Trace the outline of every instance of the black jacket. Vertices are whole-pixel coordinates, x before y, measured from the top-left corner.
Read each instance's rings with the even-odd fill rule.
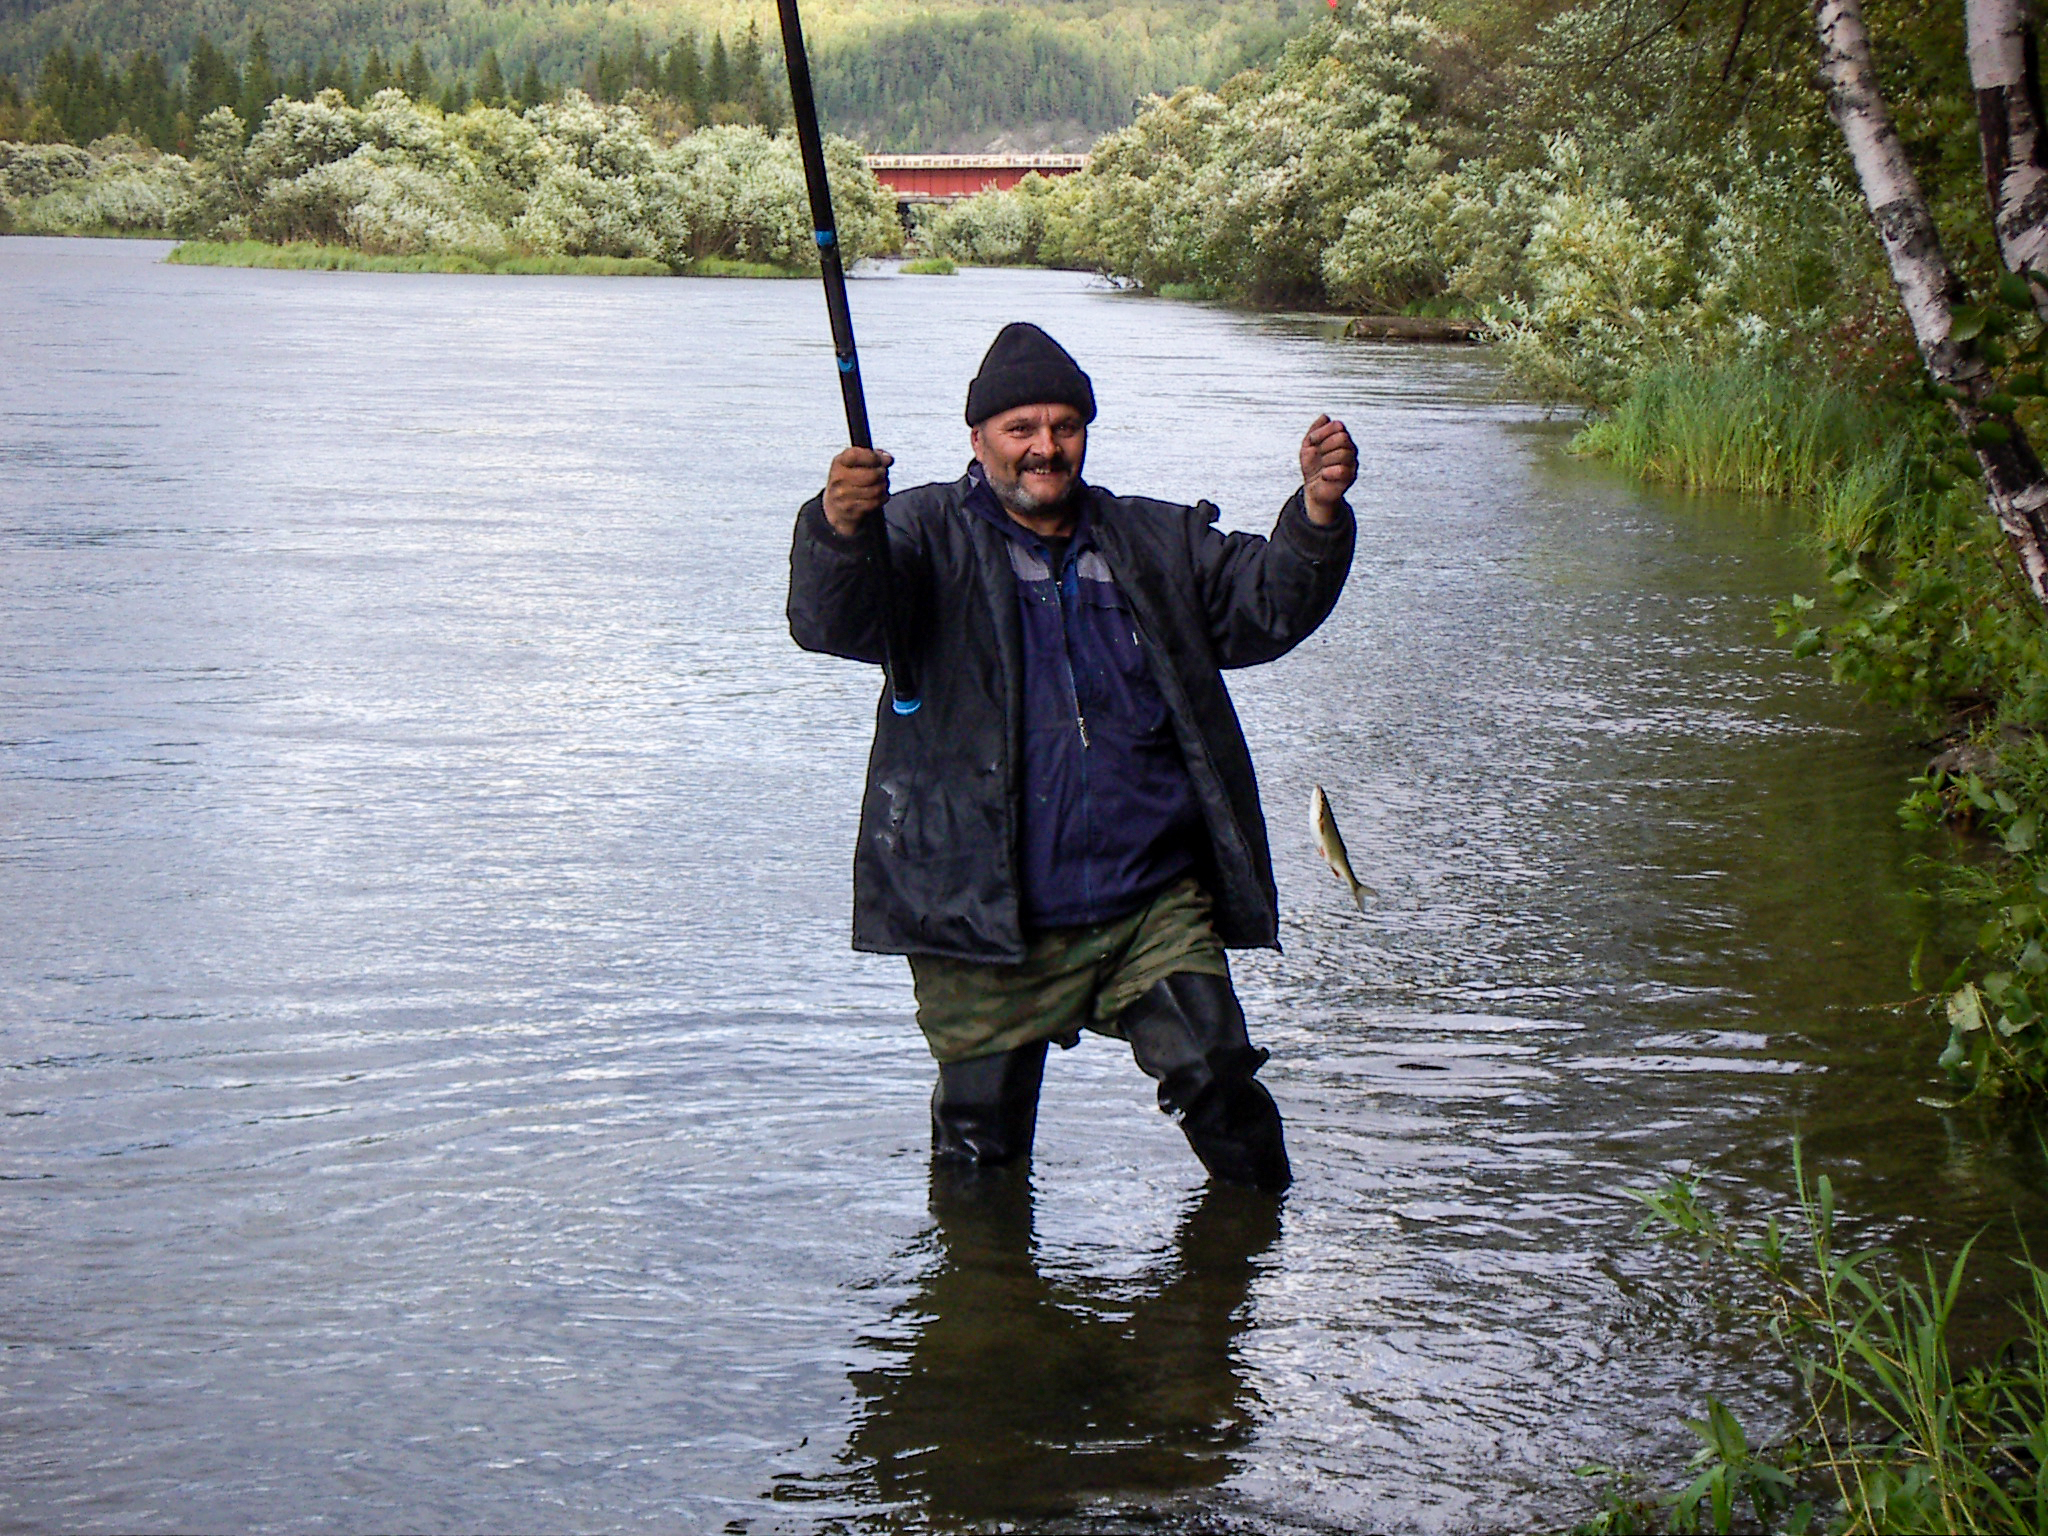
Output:
[[[1016,963],[1026,953],[1016,881],[1016,810],[1022,652],[1014,576],[1003,533],[964,508],[969,481],[912,488],[891,498],[884,514],[923,707],[902,717],[880,699],[855,863],[854,948],[869,952],[935,954],[982,962]],[[1328,529],[1309,522],[1299,492],[1284,506],[1271,538],[1217,532],[1213,505],[1181,506],[1084,487],[1097,544],[1132,607],[1199,800],[1209,839],[1200,875],[1214,902],[1217,933],[1229,947],[1277,945],[1277,899],[1251,758],[1220,671],[1277,659],[1315,630],[1336,603],[1349,568],[1356,530],[1348,510]],[[882,658],[871,518],[854,540],[836,534],[815,497],[796,519],[788,613],[793,638],[805,649],[872,663]]]

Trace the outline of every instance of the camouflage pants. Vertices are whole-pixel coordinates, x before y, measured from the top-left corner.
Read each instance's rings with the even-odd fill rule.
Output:
[[[1120,1014],[1159,981],[1181,971],[1229,977],[1227,958],[1210,922],[1211,902],[1194,879],[1188,877],[1166,888],[1138,911],[1106,923],[1043,931],[1030,942],[1025,960],[1017,965],[985,964],[931,956],[910,956],[919,1025],[936,1060],[946,1064],[998,1053],[1052,1038],[1073,1045],[1083,1028],[1121,1039]]]

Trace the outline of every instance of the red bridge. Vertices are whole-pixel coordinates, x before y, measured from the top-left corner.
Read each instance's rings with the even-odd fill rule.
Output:
[[[1070,174],[1086,167],[1089,158],[1086,154],[969,155],[872,154],[865,160],[878,179],[895,192],[899,205],[934,202],[950,202],[988,189],[1009,190],[1032,171],[1047,177]]]

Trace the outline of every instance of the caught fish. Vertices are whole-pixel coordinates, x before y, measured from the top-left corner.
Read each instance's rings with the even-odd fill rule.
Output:
[[[1359,880],[1353,871],[1347,849],[1322,786],[1318,784],[1313,789],[1310,808],[1312,834],[1319,851],[1335,875],[1346,887],[1360,911],[1364,910],[1365,897],[1369,894],[1377,897],[1379,893]]]

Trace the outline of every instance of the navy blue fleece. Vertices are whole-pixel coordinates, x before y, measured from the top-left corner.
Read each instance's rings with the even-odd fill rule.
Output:
[[[1022,912],[1027,928],[1066,927],[1105,921],[1126,914],[1193,868],[1202,821],[1165,702],[1152,676],[1131,610],[1094,543],[1084,511],[1056,573],[1046,544],[1006,514],[976,463],[966,507],[1006,533],[1020,606],[1023,666],[1018,855]]]

